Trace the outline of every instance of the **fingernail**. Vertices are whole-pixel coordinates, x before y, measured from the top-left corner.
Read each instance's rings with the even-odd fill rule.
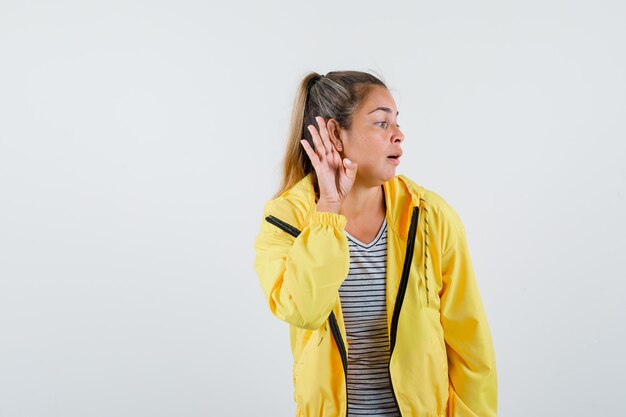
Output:
[[[349,165],[352,163],[351,160],[350,160],[347,158],[345,158],[346,163]]]

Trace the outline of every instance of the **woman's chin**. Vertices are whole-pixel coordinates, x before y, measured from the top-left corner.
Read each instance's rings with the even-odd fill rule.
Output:
[[[396,176],[396,172],[397,168],[396,166],[392,166],[391,169],[387,170],[388,173],[387,176],[388,177],[387,180],[394,178]]]
[[[361,172],[357,171],[357,177],[355,181],[363,186],[372,187],[380,186],[382,184],[395,177],[395,173],[390,171],[384,172],[373,172],[369,173]]]

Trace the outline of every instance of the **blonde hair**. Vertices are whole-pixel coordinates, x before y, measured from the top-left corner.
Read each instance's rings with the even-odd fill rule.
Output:
[[[319,197],[319,188],[315,171],[300,141],[305,138],[314,150],[315,149],[311,134],[306,127],[311,124],[318,128],[315,117],[319,115],[326,120],[332,118],[336,120],[339,126],[345,129],[350,129],[352,122],[352,114],[358,106],[366,97],[371,88],[377,85],[387,88],[383,81],[371,74],[358,71],[334,71],[323,75],[313,72],[308,73],[300,82],[294,102],[286,150],[283,162],[283,170],[282,181],[278,191],[273,198],[277,197],[311,172],[317,201]]]

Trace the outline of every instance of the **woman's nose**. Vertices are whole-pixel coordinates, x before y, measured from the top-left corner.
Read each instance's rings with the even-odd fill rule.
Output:
[[[394,142],[399,141],[399,142],[403,142],[405,137],[404,136],[403,132],[397,127],[396,126],[396,130],[394,133]]]

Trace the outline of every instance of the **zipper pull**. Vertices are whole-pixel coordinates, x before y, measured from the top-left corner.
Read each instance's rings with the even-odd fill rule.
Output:
[[[324,329],[321,335],[317,346],[319,346],[324,338],[327,332],[327,321],[325,321],[324,324]]]

